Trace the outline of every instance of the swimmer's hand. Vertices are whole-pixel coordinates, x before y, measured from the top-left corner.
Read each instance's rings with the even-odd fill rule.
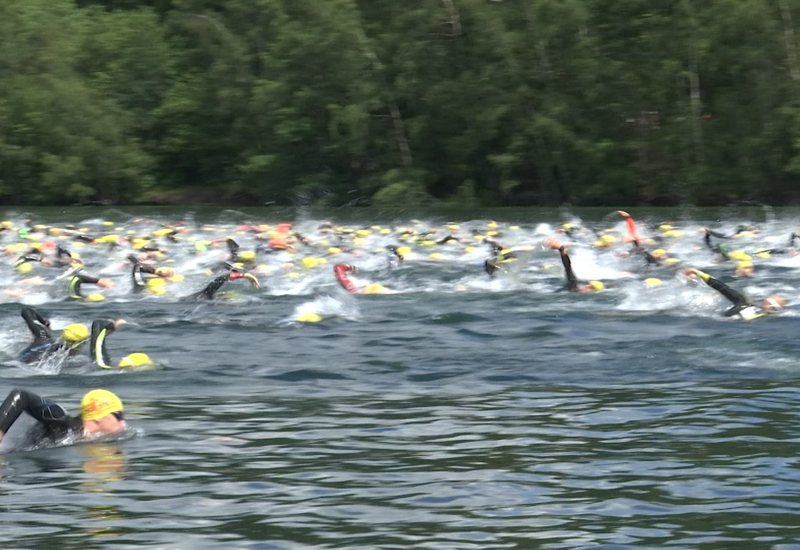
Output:
[[[97,284],[99,286],[103,288],[109,289],[114,287],[114,283],[112,280],[108,279],[100,279]]]
[[[129,324],[123,319],[117,319],[119,320],[113,321],[114,329],[116,330],[120,328],[120,327]]]
[[[626,212],[621,210],[617,210],[616,213],[622,217],[628,219],[626,218],[630,218],[630,215]]]
[[[248,279],[253,287],[253,288],[257,289],[261,288],[258,280],[255,276],[250,273],[246,273],[244,276]]]
[[[694,268],[685,268],[681,270],[681,271],[683,275],[691,279],[694,279],[698,274],[698,270]]]
[[[545,242],[545,246],[550,249],[557,250],[561,248],[561,244],[558,240],[557,238],[551,237],[552,238],[548,238]]]

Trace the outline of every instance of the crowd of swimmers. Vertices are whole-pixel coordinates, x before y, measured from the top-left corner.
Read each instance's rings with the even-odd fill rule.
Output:
[[[71,226],[48,226],[27,221],[17,228],[13,222],[0,222],[0,238],[15,241],[4,248],[19,276],[18,284],[4,291],[6,296],[19,300],[32,288],[49,284],[51,288],[63,288],[64,299],[100,303],[107,298],[101,291],[116,288],[115,280],[94,275],[79,250],[101,259],[94,267],[107,268],[109,258],[128,274],[132,294],[166,295],[168,285],[185,280],[171,265],[179,251],[198,257],[208,255],[213,259],[206,267],[210,279],[200,290],[178,298],[182,301],[210,301],[219,298],[222,287],[231,282],[246,281],[255,289],[261,288],[257,274],[271,274],[270,266],[258,262],[266,257],[282,263],[291,278],[297,265],[310,270],[331,264],[333,279],[349,294],[383,294],[387,287],[375,282],[359,286],[350,277],[361,272],[355,264],[335,260],[346,255],[354,260],[376,254],[384,256],[388,271],[400,269],[412,260],[442,261],[446,257],[436,249],[460,249],[466,254],[484,254],[474,277],[502,278],[509,264],[519,261],[522,252],[557,251],[564,274],[563,291],[584,294],[603,293],[610,283],[599,279],[581,280],[575,275],[570,250],[575,247],[599,249],[640,263],[640,281],[653,288],[663,282],[648,272],[650,268],[674,269],[685,278],[700,280],[732,303],[721,314],[747,321],[786,309],[786,298],[772,294],[757,303],[712,275],[694,267],[684,265],[681,259],[667,253],[669,239],[686,239],[686,232],[669,224],[638,223],[624,210],[614,214],[624,221],[624,228],[594,229],[570,222],[537,242],[508,246],[498,223],[490,222],[483,228],[464,233],[456,223],[424,229],[417,225],[389,228],[374,226],[355,229],[323,223],[312,236],[301,234],[289,224],[250,224],[237,227],[234,235],[210,239],[185,224],[165,224],[153,230],[128,229],[124,236],[110,221],[93,230]],[[23,411],[38,421],[46,438],[118,433],[126,427],[121,399],[109,391],[96,389],[83,396],[79,417],[71,417],[61,406],[25,390],[12,390],[0,407],[0,440]],[[131,353],[114,365],[106,346],[109,336],[127,324],[124,319],[96,319],[90,326],[71,322],[56,335],[45,313],[24,304],[20,313],[33,339],[18,355],[20,362],[33,363],[81,354],[87,345],[91,362],[101,369],[154,367],[154,362],[143,352]],[[800,252],[800,235],[791,232],[784,246],[758,247],[745,251],[730,246],[737,239],[758,240],[759,227],[743,225],[728,234],[705,226],[696,244],[707,250],[712,262],[735,277],[750,277],[757,261]],[[395,241],[370,250],[366,245],[371,235]],[[307,313],[298,321],[320,322],[321,316]],[[253,244],[249,250],[241,248],[240,240]],[[520,229],[516,226],[507,226],[508,233]],[[133,222],[146,227],[145,219]]]

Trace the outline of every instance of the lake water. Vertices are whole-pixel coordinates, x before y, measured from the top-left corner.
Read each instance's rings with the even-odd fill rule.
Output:
[[[619,258],[612,251],[574,244],[573,265],[579,277],[603,279],[609,290],[596,296],[557,292],[564,280],[558,254],[540,247],[545,237],[574,216],[555,211],[495,211],[501,241],[521,251],[499,276],[489,280],[481,265],[488,247],[465,253],[465,245],[418,246],[401,268],[388,271],[382,247],[398,239],[374,230],[362,247],[365,253],[328,256],[326,244],[311,252],[259,255],[261,291],[233,281],[224,288],[237,293],[231,299],[199,304],[177,301],[211,280],[205,269],[225,256],[221,248],[198,258],[189,245],[190,235],[232,236],[247,250],[258,242],[236,225],[289,221],[317,243],[320,214],[267,211],[208,213],[188,219],[192,230],[181,243],[163,243],[185,281],[170,286],[166,295],[130,294],[126,248],[78,247],[90,271],[117,281],[104,303],[65,302],[66,281],[53,281],[59,272],[35,267],[48,284],[26,288],[12,268],[13,254],[3,261],[4,289],[25,288],[26,294],[1,299],[0,394],[19,386],[50,398],[76,413],[83,393],[100,386],[121,396],[131,430],[122,438],[54,448],[25,449],[31,418],[21,418],[0,446],[0,547],[5,548],[447,548],[611,548],[800,549],[800,308],[746,323],[720,317],[727,301],[705,285],[679,277],[674,267],[645,270],[641,258]],[[659,244],[684,265],[701,267],[757,299],[778,291],[792,303],[800,301],[800,256],[782,255],[757,260],[754,278],[739,279],[704,246],[698,228],[707,224],[732,233],[740,222],[757,224],[761,233],[729,242],[746,252],[785,245],[800,216],[754,210],[694,213],[652,211],[653,221],[671,220],[684,234]],[[25,365],[14,358],[29,340],[18,302],[46,311],[57,330],[69,323],[123,317],[130,323],[107,340],[112,359],[143,350],[161,365],[156,371],[97,370],[84,355],[61,364]],[[32,212],[45,223],[73,223],[90,228],[92,235],[151,231],[158,222],[135,223],[121,211],[82,210]],[[358,265],[357,286],[376,281],[389,290],[384,295],[348,295],[337,284],[330,266],[338,260]],[[375,224],[415,226],[409,213],[387,216],[332,212],[325,216],[354,229]],[[486,228],[487,218],[420,215],[419,230],[457,220],[460,234]],[[586,224],[625,231],[620,218],[583,215]],[[297,260],[305,255],[328,258],[329,264],[308,271]],[[183,213],[143,211],[163,222],[183,219]],[[321,323],[297,323],[298,315],[319,313]],[[641,282],[644,277],[659,277],[664,284],[652,289]],[[6,235],[0,245],[17,242],[17,235]],[[25,215],[8,213],[18,226]]]

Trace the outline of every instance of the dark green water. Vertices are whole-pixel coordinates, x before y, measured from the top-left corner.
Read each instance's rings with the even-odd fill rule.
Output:
[[[18,386],[48,396],[75,412],[85,390],[104,386],[123,398],[132,433],[120,440],[29,451],[22,449],[30,419],[19,420],[0,448],[0,542],[2,548],[537,548],[800,548],[800,310],[746,324],[719,318],[724,302],[711,290],[677,281],[673,272],[657,271],[666,284],[651,291],[622,280],[598,297],[556,293],[562,273],[538,269],[553,257],[538,251],[503,277],[489,282],[475,261],[421,262],[386,275],[375,258],[351,257],[367,267],[362,280],[379,280],[396,294],[351,297],[339,289],[328,268],[294,279],[263,275],[261,292],[239,287],[240,299],[209,304],[179,303],[176,296],[198,289],[208,277],[192,271],[189,256],[176,256],[188,279],[173,295],[133,297],[125,289],[126,271],[97,259],[98,270],[121,281],[102,304],[66,303],[56,289],[22,298],[47,312],[58,327],[75,320],[124,317],[132,324],[110,338],[113,357],[144,350],[163,366],[148,372],[99,371],[83,357],[58,367],[23,365],[13,359],[28,339],[15,301],[0,304],[3,340],[0,394]],[[780,288],[790,299],[798,300],[800,260],[767,261],[752,280],[732,283],[758,295]],[[689,232],[673,248],[695,264],[712,262]],[[576,255],[576,268],[590,263],[601,272],[627,270],[598,255]],[[540,242],[536,211],[529,211],[518,242]],[[797,226],[792,218],[773,222],[765,236],[781,237]],[[292,318],[301,311],[318,311],[325,321],[315,324],[296,324]],[[74,221],[102,215],[65,212]],[[265,222],[282,221],[263,213]]]

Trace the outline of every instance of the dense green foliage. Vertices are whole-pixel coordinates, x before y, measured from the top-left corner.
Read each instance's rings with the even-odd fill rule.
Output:
[[[800,74],[794,20],[800,20],[800,0],[401,0],[7,0],[0,3],[0,201],[15,204],[84,202],[219,201],[247,203],[416,205],[434,203],[472,205],[549,204],[710,204],[752,199],[780,204],[800,200]]]

